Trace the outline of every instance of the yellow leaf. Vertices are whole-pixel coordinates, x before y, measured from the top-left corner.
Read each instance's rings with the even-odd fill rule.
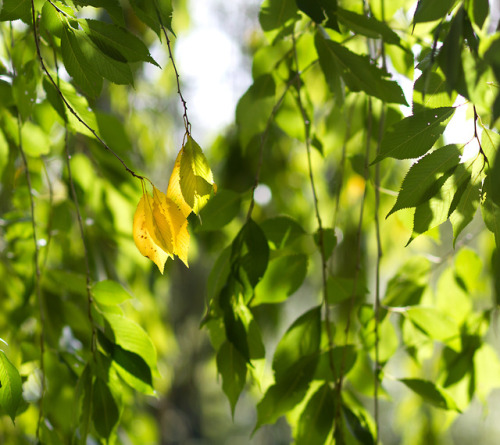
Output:
[[[187,229],[188,222],[182,210],[175,202],[160,191],[155,187],[153,187],[153,218],[156,225],[155,228],[158,239],[160,239],[160,246],[164,246],[167,253],[177,255],[188,267],[188,261],[187,259],[190,235]]]
[[[144,194],[139,202],[134,216],[133,227],[133,237],[136,245],[141,254],[150,259],[157,265],[161,273],[163,274],[165,262],[169,256],[155,241],[151,235],[153,227],[153,220],[151,208],[151,199],[148,194]]]
[[[213,176],[207,161],[200,146],[189,136],[185,145],[181,151],[180,167],[179,172],[179,182],[181,191],[185,201],[193,210],[197,215],[206,203],[215,187]]]
[[[172,173],[169,180],[166,196],[176,203],[186,219],[193,209],[189,205],[185,200],[183,196],[181,191],[180,180],[180,170],[181,160],[183,149],[181,149],[178,154],[176,159]]]

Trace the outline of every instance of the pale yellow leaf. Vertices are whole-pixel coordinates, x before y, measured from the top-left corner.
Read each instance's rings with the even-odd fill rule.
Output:
[[[192,209],[189,205],[185,200],[182,194],[180,183],[180,170],[181,160],[183,149],[181,149],[178,154],[176,159],[172,173],[170,177],[168,186],[166,196],[176,203],[180,209],[185,218],[191,213]]]
[[[151,234],[151,230],[153,226],[152,222],[151,199],[147,194],[144,194],[139,202],[134,216],[133,227],[133,235],[134,241],[140,253],[144,256],[152,260],[158,267],[162,275],[164,270],[164,265],[169,255],[156,243]]]

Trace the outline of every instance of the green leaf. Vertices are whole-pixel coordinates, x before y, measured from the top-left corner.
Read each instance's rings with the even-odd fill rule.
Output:
[[[222,377],[222,388],[230,403],[232,416],[234,417],[235,406],[244,387],[246,382],[246,373],[247,375],[246,361],[232,344],[226,341],[222,345],[218,351],[216,359],[217,363],[217,368]]]
[[[45,30],[51,37],[54,36],[61,38],[62,37],[63,29],[66,19],[65,15],[61,14],[53,5],[54,5],[62,11],[71,17],[75,17],[73,9],[65,5],[58,1],[54,1],[52,5],[50,2],[45,2],[42,8],[41,15],[41,24]]]
[[[481,209],[484,222],[486,226],[495,236],[495,240],[497,247],[500,246],[500,206],[494,203],[491,197],[491,193],[490,176],[488,175],[485,179],[483,185],[483,197],[481,201]]]
[[[161,38],[161,25],[172,31],[171,25],[172,19],[172,14],[173,10],[171,0],[128,0],[138,18],[148,26]]]
[[[426,109],[430,109],[442,107],[448,107],[452,106],[456,98],[456,92],[449,94],[446,87],[446,80],[440,73],[426,70],[420,76],[414,83],[413,92],[413,101],[412,108],[413,114],[415,114]]]
[[[427,285],[431,268],[429,260],[421,256],[411,258],[403,264],[394,277],[388,281],[385,297],[382,301],[383,305],[397,307],[415,305],[419,303]]]
[[[265,236],[269,242],[273,244],[275,249],[281,249],[294,243],[297,239],[306,233],[300,224],[290,217],[286,216],[277,216],[279,217],[270,218],[263,221],[260,226],[263,231]]]
[[[407,105],[402,89],[395,81],[387,80],[388,73],[374,65],[368,57],[356,54],[340,44],[331,40],[326,40],[321,34],[317,33],[315,39],[324,39],[325,51],[321,51],[320,58],[320,65],[337,66],[341,73],[342,78],[351,91],[357,92],[362,90],[367,94],[378,98],[385,102]],[[322,62],[321,59],[326,57],[328,60]],[[329,76],[326,71],[324,76]],[[315,44],[317,47],[322,45]]]
[[[20,19],[29,24],[31,20],[31,0],[3,0],[3,4],[0,13],[0,21],[12,21]]]
[[[334,229],[330,228],[323,228],[323,241],[322,239],[324,255],[325,260],[328,260],[332,254],[337,244],[337,238]],[[314,233],[314,240],[317,246],[320,248],[320,237],[319,230]]]
[[[440,189],[446,180],[453,172],[460,161],[461,152],[456,145],[447,145],[436,150],[426,155],[413,165],[408,172],[403,181],[396,202],[385,218],[401,209],[415,207],[433,197]]]
[[[415,12],[413,19],[413,24],[432,21],[436,20],[443,19],[446,15],[449,12],[456,2],[456,0],[442,0],[438,1],[432,0],[419,0]]]
[[[205,156],[200,146],[189,136],[185,145],[184,145],[180,163],[180,185],[183,197],[188,205],[193,209],[194,213],[198,214],[205,205],[209,199],[214,186],[213,176]]]
[[[353,279],[334,276],[330,276],[327,281],[327,291],[329,304],[337,304],[353,296],[353,291],[355,297],[362,297],[368,294],[368,290],[360,278],[356,282],[356,288],[354,289],[355,284]]]
[[[400,44],[400,38],[387,24],[376,19],[375,17],[358,14],[342,8],[337,8],[337,14],[339,21],[349,28],[352,31],[357,34],[361,34],[370,38],[382,38],[386,43],[398,45]]]
[[[372,164],[388,157],[399,159],[404,159],[417,158],[423,155],[431,148],[441,135],[446,127],[440,124],[446,122],[453,114],[456,108],[450,107],[445,107],[421,111],[398,122],[386,131],[381,143],[380,152]]]
[[[226,284],[231,270],[231,248],[232,247],[228,246],[221,252],[214,265],[211,271],[207,280],[207,296],[209,300],[215,299],[220,293],[222,289]]]
[[[463,230],[473,219],[479,205],[480,191],[480,184],[478,183],[468,182],[461,196],[458,204],[449,217],[453,230],[454,241],[453,239],[454,248],[458,236]]]
[[[84,31],[79,30],[74,32],[75,38],[74,42],[78,45],[80,50],[89,66],[94,68],[98,74],[114,83],[126,85],[128,84],[133,85],[133,76],[129,65],[123,61],[119,61],[105,54]]]
[[[249,284],[254,288],[264,275],[268,265],[269,257],[269,248],[267,240],[261,228],[250,218],[242,228],[233,242],[232,247],[231,262],[239,268],[240,278],[244,279],[248,279]],[[244,273],[245,276],[240,275]]]
[[[73,0],[73,3],[78,6],[85,6],[89,5],[98,8],[104,8],[108,13],[114,22],[120,25],[125,26],[124,13],[119,1],[120,0]]]
[[[35,157],[48,154],[50,151],[51,146],[51,142],[48,136],[42,129],[42,128],[30,121],[26,121],[23,125],[21,130],[21,134],[23,143],[23,148],[26,154]]]
[[[400,382],[404,383],[407,387],[420,396],[428,403],[439,408],[461,412],[454,401],[448,393],[437,385],[429,381],[420,379],[399,379]]]
[[[156,61],[151,57],[148,47],[137,37],[131,33],[125,28],[110,24],[97,20],[81,20],[80,22],[85,31],[97,47],[105,54],[115,60],[122,62],[136,62],[145,61],[153,64],[159,67]]]
[[[102,438],[108,439],[111,435],[118,422],[120,416],[118,406],[110,391],[106,382],[99,378],[96,378],[93,385],[92,402],[92,418],[95,429]]]
[[[272,364],[275,375],[277,381],[299,362],[306,356],[316,354],[319,350],[321,335],[321,307],[317,306],[307,312],[294,321],[281,339],[277,347],[274,355]]]
[[[10,361],[4,352],[0,349],[0,405],[10,417],[14,423],[17,411],[22,398],[22,385],[21,378],[17,369]]]
[[[90,365],[87,364],[84,369],[77,382],[75,393],[75,400],[78,401],[78,408],[76,414],[78,416],[75,420],[78,424],[80,436],[79,445],[85,445],[87,442],[87,438],[90,428],[92,409],[92,393],[93,389],[92,380],[92,371]]]
[[[347,405],[343,404],[342,407],[342,411],[344,415],[346,425],[351,433],[358,441],[364,445],[371,445],[375,443],[373,436],[367,424],[366,419],[361,412],[361,420]]]
[[[337,0],[295,0],[299,9],[313,19],[318,25],[328,19],[324,25],[325,26],[339,31],[336,14],[338,9],[337,4]]]
[[[460,339],[460,334],[459,329],[455,322],[440,311],[432,307],[427,307],[415,306],[410,308],[405,312],[410,321],[432,339],[448,343],[456,341]]]
[[[98,96],[102,88],[102,77],[95,71],[91,64],[84,55],[80,47],[80,43],[74,31],[68,27],[64,27],[61,38],[61,51],[65,68],[82,90],[92,98]]]
[[[198,230],[205,231],[218,230],[222,228],[234,219],[239,214],[241,206],[241,195],[231,190],[225,189],[220,189],[215,196],[210,199],[207,204],[200,213],[200,217],[202,222]]]
[[[23,121],[25,121],[31,116],[33,105],[34,107],[37,96],[36,90],[39,78],[39,68],[36,60],[31,60],[24,65],[22,69],[13,80],[12,85],[12,94],[20,114]]]
[[[473,0],[469,2],[469,6],[467,11],[470,19],[472,23],[476,24],[480,28],[482,28],[488,16],[490,11],[489,4],[489,0]]]
[[[335,392],[328,383],[324,383],[310,398],[299,419],[297,429],[297,434],[294,442],[298,445],[324,444],[332,427],[335,413]]]
[[[273,423],[280,417],[288,412],[301,402],[307,392],[311,380],[314,374],[318,360],[318,353],[301,357],[292,367],[280,372],[279,378],[276,378],[276,383],[268,388],[263,398],[257,405],[257,421],[254,432],[262,425]]]
[[[339,346],[320,352],[318,363],[314,376],[314,380],[318,380],[330,382],[336,382],[340,375],[340,369],[343,368],[343,375],[346,376],[356,363],[357,357],[357,351],[353,345],[348,345],[344,346]],[[333,363],[333,370],[331,364],[331,363]]]
[[[106,334],[109,339],[127,351],[133,352],[141,357],[147,364],[153,372],[156,371],[156,350],[150,338],[144,330],[137,324],[121,315],[108,313],[104,313],[104,317],[109,325]]]
[[[320,66],[324,75],[327,84],[331,93],[333,93],[335,99],[338,103],[342,104],[344,100],[344,85],[341,78],[341,69],[335,58],[331,56],[330,49],[325,38],[324,38],[318,33],[315,34],[315,47],[318,54]]]
[[[261,26],[264,31],[269,31],[283,27],[289,20],[297,20],[299,17],[297,7],[295,0],[265,0],[261,6],[259,15],[259,19]]]
[[[267,125],[268,120],[274,106],[274,98],[276,86],[272,74],[263,74],[257,78],[240,99],[236,108],[236,122],[240,128],[239,135],[243,149],[246,148],[253,136],[264,131]]]
[[[68,103],[77,114],[89,127],[93,129],[99,134],[96,116],[90,107],[86,98],[78,94],[71,84],[60,79],[58,79],[59,89]],[[71,129],[84,135],[94,138],[94,136],[71,112],[66,111],[66,107],[56,89],[49,79],[44,78],[43,85],[45,91],[47,95],[48,100],[64,121],[68,122]]]
[[[128,299],[132,298],[128,292],[124,289],[122,285],[114,281],[110,280],[106,280],[95,283],[92,287],[92,291],[93,297],[96,302],[100,304],[107,305],[114,305],[122,303]]]
[[[272,259],[269,263],[265,275],[255,288],[255,295],[252,301],[252,306],[268,303],[278,303],[285,300],[300,288],[307,274],[308,256],[304,254],[285,254]]]

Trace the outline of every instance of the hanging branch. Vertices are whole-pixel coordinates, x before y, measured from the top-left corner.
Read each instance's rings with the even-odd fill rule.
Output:
[[[97,134],[96,130],[89,126],[78,114],[72,107],[67,100],[61,90],[48,70],[41,54],[39,38],[36,22],[36,15],[34,3],[34,0],[31,0],[32,24],[37,55],[43,70],[61,98],[63,102],[72,115],[73,114],[78,121],[87,128],[106,150],[110,152],[122,165],[129,174],[138,179],[144,179],[144,177],[135,173],[115,151]]]
[[[17,116],[19,145],[18,146],[21,156],[24,168],[30,202],[31,222],[33,234],[34,249],[34,259],[33,259],[35,271],[35,292],[39,307],[40,333],[39,343],[40,347],[40,368],[42,376],[41,379],[41,394],[39,402],[39,414],[37,423],[36,434],[38,440],[40,436],[40,429],[43,417],[43,403],[45,392],[45,363],[44,359],[45,349],[45,317],[44,306],[41,289],[41,270],[39,264],[39,245],[37,237],[35,215],[35,207],[32,189],[31,177],[27,160],[23,147],[20,116]]]
[[[356,238],[357,238],[356,257],[356,267],[354,271],[353,286],[349,302],[345,331],[344,347],[342,353],[338,382],[336,388],[336,410],[334,424],[334,434],[340,430],[341,397],[346,361],[346,347],[348,343],[351,324],[351,317],[354,304],[359,276],[359,272],[361,268],[361,250],[362,228],[364,217],[364,207],[367,197],[368,189],[367,184],[369,176],[369,164],[370,144],[372,128],[372,110],[371,97],[368,97],[368,124],[366,134],[366,146],[365,151],[364,174],[365,186],[362,201],[360,205],[360,212]]]
[[[185,128],[185,132],[184,139],[191,134],[191,124],[188,117],[187,110],[187,103],[182,94],[180,84],[180,78],[175,62],[171,45],[171,42],[169,38],[168,33],[162,21],[161,16],[157,9],[157,13],[161,28],[164,34],[166,41],[170,60],[171,60],[175,75],[176,79],[177,90],[183,109],[183,120]],[[184,145],[185,140],[182,144]]]
[[[328,340],[329,358],[329,363],[333,378],[335,380],[336,371],[334,362],[333,353],[334,343],[329,310],[328,299],[327,274],[327,260],[325,252],[324,231],[319,210],[319,203],[314,179],[311,156],[311,148],[310,133],[311,123],[304,108],[301,97],[301,74],[296,47],[295,29],[292,33],[293,51],[293,55],[296,67],[296,74],[297,80],[296,84],[297,96],[296,100],[303,119],[305,134],[305,141],[307,157],[309,178],[313,200],[316,219],[318,227],[318,246],[320,250],[321,262],[322,278],[323,304],[325,312],[326,331]]]

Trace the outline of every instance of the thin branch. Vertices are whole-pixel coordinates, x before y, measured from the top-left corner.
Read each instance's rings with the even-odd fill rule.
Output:
[[[31,177],[27,160],[23,147],[22,133],[21,128],[21,120],[19,114],[17,116],[19,144],[18,145],[25,171],[25,175],[27,183],[30,202],[31,220],[33,235],[34,249],[35,285],[35,292],[39,308],[40,330],[40,337],[39,341],[40,347],[40,368],[42,376],[41,381],[41,394],[39,402],[39,414],[37,423],[36,434],[38,440],[40,436],[40,429],[43,417],[43,402],[45,394],[45,363],[44,359],[45,349],[45,317],[44,306],[41,289],[41,272],[39,264],[39,246],[37,237],[35,215],[35,207],[32,189]]]
[[[70,189],[76,212],[80,236],[82,243],[84,256],[86,276],[87,310],[87,315],[90,322],[92,330],[91,345],[91,351],[93,356],[95,356],[96,348],[96,342],[97,334],[93,318],[92,311],[93,300],[91,288],[91,277],[88,253],[88,251],[85,240],[85,232],[77,195],[74,184],[70,160],[71,156],[69,151],[68,130],[65,124],[65,146],[66,160]]]
[[[329,310],[328,297],[327,274],[327,260],[325,250],[324,231],[319,210],[319,203],[314,178],[312,165],[310,133],[311,123],[302,102],[301,95],[301,81],[300,77],[301,73],[297,54],[295,33],[293,29],[292,33],[293,53],[298,78],[296,83],[297,95],[297,103],[301,113],[304,125],[306,150],[307,156],[309,179],[313,200],[316,219],[318,227],[318,246],[320,251],[322,276],[323,304],[325,312],[325,319],[327,338],[328,339],[329,363],[332,374],[333,380],[335,380],[336,372],[333,355],[333,349],[334,343]]]
[[[291,78],[289,80],[285,86],[285,89],[274,106],[267,121],[265,130],[261,135],[259,149],[259,156],[254,183],[252,189],[251,199],[246,218],[247,222],[251,217],[255,202],[254,193],[260,181],[260,175],[263,163],[263,159],[264,147],[267,140],[272,123],[287,93],[293,85],[300,81],[300,75],[306,71],[318,62],[318,60],[313,60],[307,67],[303,69],[301,73],[297,73]]]
[[[161,16],[159,12],[157,11],[159,21],[166,40],[170,60],[171,60],[175,75],[176,78],[177,90],[183,109],[183,118],[185,129],[185,137],[191,135],[191,124],[188,117],[187,110],[187,103],[182,94],[180,84],[180,77],[174,60],[173,53],[170,40],[166,29],[162,22]],[[185,140],[182,144],[184,145]]]
[[[39,38],[36,22],[36,15],[34,3],[34,0],[31,0],[32,20],[32,24],[37,55],[43,70],[56,90],[58,94],[67,108],[75,117],[80,123],[86,127],[101,144],[109,152],[119,161],[128,173],[139,179],[144,179],[144,177],[135,173],[115,151],[108,146],[101,137],[97,134],[96,130],[89,126],[78,114],[72,107],[65,97],[61,90],[48,70],[41,54]]]
[[[372,129],[372,108],[371,99],[369,96],[368,101],[368,125],[366,133],[365,161],[364,166],[364,177],[365,183],[364,192],[360,208],[360,212],[357,233],[356,266],[354,271],[353,286],[349,302],[345,331],[344,349],[343,347],[339,374],[339,378],[336,389],[336,413],[334,423],[334,432],[340,427],[340,409],[342,400],[341,396],[346,362],[346,349],[349,339],[349,333],[351,325],[351,317],[354,306],[354,304],[361,265],[361,252],[362,228],[364,217],[364,208],[367,197],[368,189],[367,185],[369,174],[369,163],[370,145]]]

